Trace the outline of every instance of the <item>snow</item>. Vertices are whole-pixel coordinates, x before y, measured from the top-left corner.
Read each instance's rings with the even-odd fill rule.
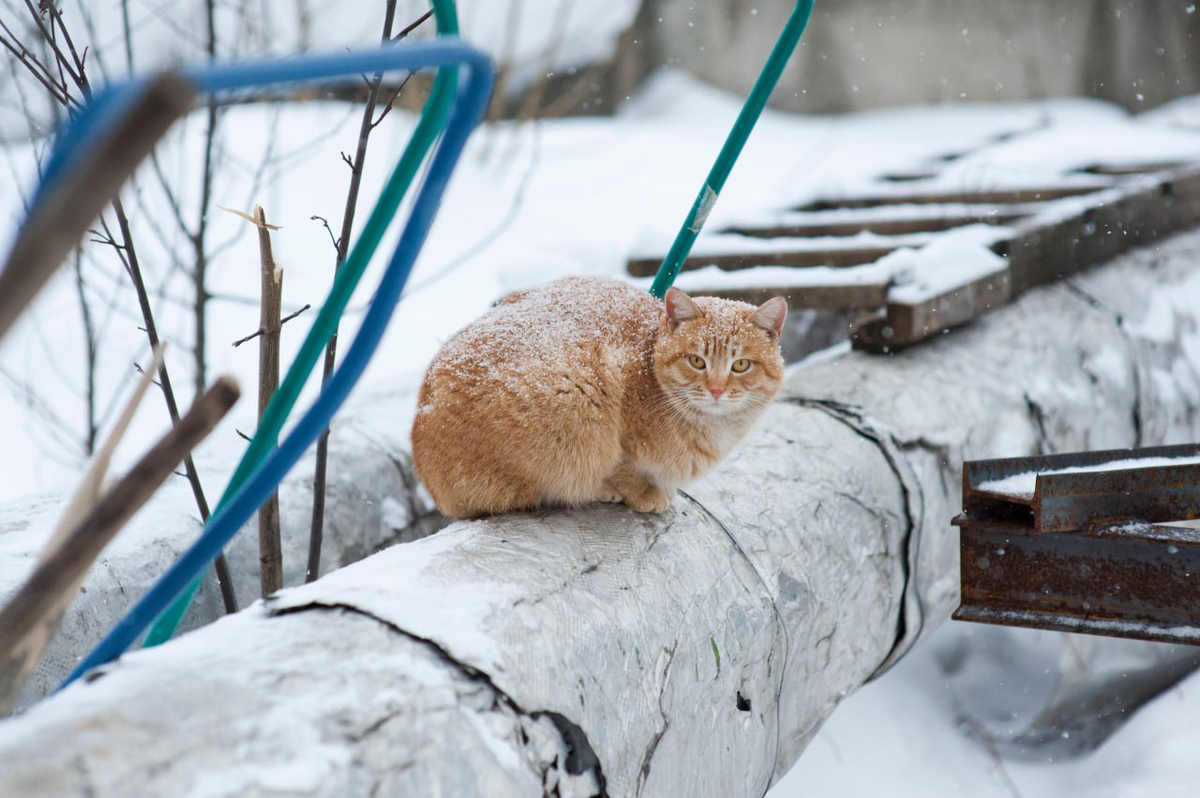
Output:
[[[614,118],[490,124],[475,135],[460,166],[391,327],[348,412],[389,391],[415,397],[415,384],[439,345],[506,292],[572,274],[622,276],[624,261],[648,241],[670,241],[739,107],[739,101],[667,69],[659,73]],[[1054,675],[1052,636],[950,624],[891,671],[846,700],[772,795],[1011,795],[1008,779],[1025,795],[1189,795],[1196,780],[1200,683],[1195,676],[1142,711],[1100,751],[1077,760],[1053,763],[998,762],[969,730],[970,712],[998,714],[1017,704],[1033,706]],[[767,110],[707,221],[709,231],[751,220],[796,218],[783,210],[814,199],[867,191],[905,193],[916,187],[880,183],[878,175],[932,164],[940,157],[973,150],[1011,131],[1032,133],[953,160],[922,191],[1042,186],[1048,175],[1094,186],[1105,180],[1070,172],[1097,163],[1167,162],[1200,157],[1200,98],[1191,98],[1143,117],[1129,117],[1113,106],[1086,100],[1057,100],[1009,105],[927,106],[836,117],[798,117]],[[229,164],[214,192],[214,203],[245,209],[258,201],[282,228],[273,238],[283,268],[285,312],[322,299],[329,283],[333,255],[326,232],[310,216],[339,220],[348,173],[338,154],[353,147],[359,113],[344,106],[316,102],[283,107],[262,105],[231,110],[222,122]],[[7,420],[0,500],[52,488],[52,504],[81,470],[83,348],[72,275],[64,269],[0,348],[0,412]],[[721,287],[823,285],[830,280],[895,281],[894,296],[926,296],[958,281],[995,274],[1001,262],[986,247],[1002,228],[978,224],[921,249],[901,249],[873,265],[841,269],[698,270],[681,275],[677,284],[691,292]],[[565,4],[563,13],[525,10],[518,38],[506,45],[506,11],[521,4],[462,3],[465,36],[522,61],[518,82],[545,70],[564,70],[605,52],[637,4],[624,1]],[[209,214],[215,240],[225,247],[211,272],[210,372],[230,371],[252,386],[258,361],[255,347],[227,345],[256,327],[257,249],[250,226],[226,214]],[[188,280],[173,258],[187,243],[166,225],[151,178],[143,176],[144,195],[129,202],[135,233],[144,243],[169,360],[184,405],[190,392],[188,307]],[[112,254],[94,248],[87,260],[91,295],[105,310],[100,321],[102,348],[98,386],[101,414],[145,353],[139,318]],[[485,667],[495,655],[464,619],[502,610],[506,596],[482,584],[475,593],[430,594],[427,604],[404,611],[406,629],[453,629],[457,645]],[[253,431],[254,410],[245,402],[199,452],[199,466],[210,494],[218,491],[244,444],[234,430]],[[396,110],[373,134],[359,218],[412,130],[413,117]],[[31,149],[23,144],[6,148],[6,170],[21,176],[17,190],[0,193],[0,240],[11,241],[33,173]],[[164,146],[161,161],[192,189],[203,120],[194,114]],[[347,568],[325,584],[351,588],[400,579],[423,581],[420,555],[446,543],[439,536],[416,544],[407,572]],[[311,3],[328,45],[374,40],[379,20],[329,12]],[[166,423],[160,399],[151,394],[116,462],[118,472]],[[247,788],[293,790],[322,763],[314,760],[290,774],[247,773]],[[390,235],[351,304],[342,340],[352,334],[396,233]],[[946,205],[810,214],[813,221],[904,214],[943,215]],[[1162,307],[1133,331],[1151,341],[1171,336],[1175,322],[1171,307]],[[285,327],[283,363],[290,362],[312,312]],[[6,542],[48,534],[47,517],[22,531],[0,530]],[[390,407],[397,438],[406,436],[414,406]],[[285,591],[282,605],[321,600],[321,587]],[[193,512],[183,489],[175,513],[161,516],[165,525]],[[157,25],[158,8],[137,5],[138,24]],[[868,234],[851,243],[923,243]],[[195,53],[142,53],[146,64]],[[1154,369],[1152,379],[1175,383],[1185,377]],[[388,506],[384,517],[398,524],[407,510]],[[547,38],[563,43],[543,62]],[[300,399],[303,408],[315,393],[311,384]],[[17,578],[12,563],[0,575]]]
[[[515,601],[516,596],[510,587],[479,582],[472,585],[472,590],[450,589],[445,581],[428,575],[429,564],[436,559],[439,553],[458,546],[461,538],[472,535],[473,525],[467,525],[407,544],[406,557],[392,562],[371,558],[335,571],[317,582],[283,591],[268,604],[273,611],[315,603],[320,605],[325,595],[336,595],[338,604],[351,604],[381,620],[389,621],[412,634],[432,639],[443,633],[453,643],[456,654],[485,672],[495,672],[500,664],[493,640],[476,626]],[[387,594],[372,587],[398,583],[417,586],[424,600],[421,605],[399,607],[380,598]]]
[[[846,267],[833,267],[819,266],[800,268],[773,266],[762,266],[732,270],[724,270],[716,266],[708,266],[683,272],[676,279],[674,285],[689,293],[699,293],[765,286],[787,288],[821,287],[841,285],[859,285],[886,284],[894,277],[893,267],[877,263],[860,266]],[[642,278],[632,281],[639,286],[649,287],[654,278]]]
[[[981,482],[975,489],[981,491],[1015,498],[1032,499],[1036,488],[1036,480],[1038,476],[1085,473],[1095,473],[1105,471],[1114,471],[1200,464],[1200,456],[1192,457],[1170,458],[1157,457],[1120,459],[1104,464],[1022,472],[1000,479]]]
[[[881,679],[863,687],[842,703],[792,770],[768,793],[769,798],[855,798],[866,795],[885,795],[897,798],[967,795],[977,798],[1055,798],[1072,794],[1103,798],[1193,796],[1200,767],[1193,753],[1200,738],[1193,719],[1200,710],[1200,674],[1192,675],[1136,713],[1121,730],[1093,752],[1071,759],[993,752],[984,735],[1002,736],[1010,727],[1018,730],[1033,717],[1053,689],[1061,636],[1046,632],[949,622]]]
[[[878,264],[892,269],[899,285],[888,292],[888,300],[904,303],[916,303],[924,301],[977,281],[992,277],[999,279],[1007,270],[1007,261],[990,250],[988,246],[1003,237],[1007,231],[1000,227],[978,224],[958,228],[940,236],[921,250],[902,249],[881,258]]]

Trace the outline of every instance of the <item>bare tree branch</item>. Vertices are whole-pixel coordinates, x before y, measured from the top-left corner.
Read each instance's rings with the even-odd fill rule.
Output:
[[[269,331],[273,333],[281,330],[283,325],[290,321],[311,308],[311,304],[306,304],[280,320],[279,326]],[[244,337],[233,342],[232,345],[235,348],[268,332],[268,331],[261,327],[257,330]]]
[[[361,179],[376,106],[384,74],[380,70],[373,78],[361,122],[355,158],[351,164],[351,175],[340,236],[336,240],[337,250],[335,273],[346,259],[351,238]],[[328,429],[317,440],[313,485],[313,504],[306,578],[306,582],[318,578],[323,538],[327,460],[328,456]],[[335,365],[338,333],[336,327],[326,347],[322,376],[322,387],[326,384],[332,374]],[[396,0],[386,0],[384,20],[381,41],[388,42],[392,37]],[[405,36],[430,15],[426,14],[424,18],[414,22],[401,33],[401,37]]]

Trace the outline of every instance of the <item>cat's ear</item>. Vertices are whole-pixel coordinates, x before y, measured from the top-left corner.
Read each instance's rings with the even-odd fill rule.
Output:
[[[779,339],[788,310],[786,300],[780,296],[776,296],[764,303],[751,315],[750,320],[753,324],[767,331],[775,341]]]
[[[674,331],[681,324],[686,321],[702,317],[703,313],[691,298],[683,291],[672,286],[667,291],[664,299],[666,312],[666,321],[669,330]]]

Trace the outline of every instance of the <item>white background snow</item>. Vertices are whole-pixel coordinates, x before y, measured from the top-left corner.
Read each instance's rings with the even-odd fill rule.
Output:
[[[437,346],[504,292],[570,274],[621,275],[626,258],[671,240],[739,107],[740,99],[711,90],[678,72],[658,73],[615,117],[490,124],[474,134],[389,330],[355,397],[396,393],[395,424],[406,430],[416,383]],[[772,796],[1135,796],[1192,795],[1199,772],[1200,681],[1194,677],[1152,703],[1099,751],[1079,760],[1050,763],[999,762],[972,731],[969,714],[1030,702],[1030,690],[1046,692],[1060,637],[949,624],[890,673],[846,700]],[[944,169],[938,184],[959,190],[1034,183],[1091,164],[1194,158],[1200,155],[1199,102],[1134,119],[1107,103],[1068,99],[1003,106],[942,106],[886,110],[846,117],[802,117],[766,112],[708,222],[709,229],[778,212],[811,199],[865,189],[882,172],[917,168],[942,154],[976,148],[1002,133],[1030,130],[1030,134],[958,160]],[[221,137],[228,165],[214,191],[213,203],[248,210],[257,202],[282,229],[274,235],[277,259],[285,270],[284,311],[321,300],[330,282],[333,252],[327,232],[311,216],[340,220],[348,172],[338,153],[353,150],[360,109],[317,102],[235,108],[225,115]],[[0,417],[8,419],[0,468],[0,501],[70,482],[80,471],[82,403],[83,347],[71,274],[65,268],[0,348]],[[461,3],[464,32],[493,52],[519,61],[526,80],[540,69],[569,69],[607,52],[636,9],[635,2],[574,3],[572,12],[527,14],[510,27],[510,11],[521,3]],[[213,240],[227,245],[213,265],[209,355],[211,374],[232,371],[247,387],[255,384],[257,349],[229,345],[257,327],[258,258],[255,238],[242,220],[212,209]],[[156,293],[163,336],[175,343],[170,362],[178,391],[189,396],[187,279],[166,269],[168,251],[186,243],[170,230],[148,174],[140,175],[143,195],[127,199]],[[88,262],[89,291],[112,305],[101,320],[103,347],[99,390],[103,408],[116,401],[146,351],[137,311],[118,264],[103,248],[93,247]],[[30,145],[13,141],[21,123],[4,107],[0,127],[9,142],[0,161],[10,188],[0,193],[0,241],[11,241],[33,183]],[[395,111],[372,137],[357,229],[412,129],[413,116]],[[203,447],[199,463],[210,494],[218,492],[243,445],[233,429],[253,430],[252,402],[245,402]],[[341,20],[319,31],[293,31],[294,41],[331,46],[372,43],[378,36],[378,19],[324,14],[318,21]],[[196,113],[173,134],[160,155],[169,169],[194,181],[203,117]],[[166,424],[160,399],[151,395],[138,416],[136,440],[146,442]],[[394,234],[363,281],[342,331],[353,333]],[[285,327],[283,363],[289,363],[313,312]],[[165,25],[150,5],[136,5],[138,25]],[[275,160],[255,189],[255,172],[269,152]],[[402,3],[398,21],[414,18],[421,3]],[[115,21],[113,27],[96,33],[100,43],[117,36]],[[169,58],[169,53],[139,53],[150,62]],[[122,463],[136,454],[137,445],[125,445]],[[567,44],[547,54],[548,37]]]

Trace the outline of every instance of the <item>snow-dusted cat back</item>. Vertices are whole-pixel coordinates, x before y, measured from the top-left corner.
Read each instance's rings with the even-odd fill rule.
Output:
[[[495,309],[454,336],[436,356],[422,384],[412,435],[415,466],[443,513],[461,518],[532,508],[542,504],[576,505],[594,501],[622,501],[639,512],[660,511],[668,506],[677,486],[708,471],[745,433],[779,388],[784,368],[777,343],[787,308],[779,297],[758,308],[745,303],[706,297],[695,300],[672,288],[664,304],[626,283],[606,278],[572,277],[507,296]]]

